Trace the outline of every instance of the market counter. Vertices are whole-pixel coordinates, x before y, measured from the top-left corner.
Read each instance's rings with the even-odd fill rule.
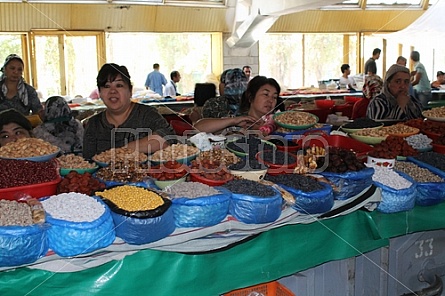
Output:
[[[403,235],[413,232],[444,228],[445,202],[436,206],[424,207],[415,207],[412,211],[390,214],[358,210],[346,215],[306,224],[287,225],[261,233],[230,248],[198,254],[189,254],[152,250],[143,250],[117,261],[113,261],[100,266],[77,272],[60,273],[22,268],[0,273],[0,295],[160,295],[217,295],[238,288],[278,279],[329,261],[351,257],[389,245],[389,238]]]

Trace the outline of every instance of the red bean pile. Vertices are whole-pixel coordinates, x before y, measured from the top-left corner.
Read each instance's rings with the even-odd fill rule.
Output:
[[[0,188],[6,188],[37,184],[49,182],[57,179],[59,175],[54,162],[36,162],[24,160],[0,159],[0,166],[2,170],[2,174],[0,174]]]

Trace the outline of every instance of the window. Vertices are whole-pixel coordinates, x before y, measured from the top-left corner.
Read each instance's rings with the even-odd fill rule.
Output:
[[[0,67],[2,66],[5,60],[8,55],[14,53],[22,57],[22,58],[26,63],[25,54],[27,54],[23,52],[21,34],[0,34]],[[24,74],[25,80],[32,85],[28,69],[29,69],[25,64]]]
[[[194,89],[195,83],[202,82],[206,82],[206,76],[211,73],[211,34],[187,33],[172,33],[168,34],[156,33],[108,33],[106,39],[107,47],[107,62],[112,62],[117,64],[124,65],[128,68],[135,91],[145,89],[144,86],[147,74],[153,70],[153,64],[156,63],[160,64],[160,72],[163,73],[167,80],[170,80],[170,73],[175,70],[180,72],[181,76],[181,81],[177,84],[178,92],[182,94],[191,93]]]
[[[35,77],[36,85],[33,86],[40,91],[44,98],[55,95],[69,96],[73,98],[74,96],[79,95],[86,97],[95,89],[98,63],[98,50],[96,45],[99,33],[89,32],[90,33],[82,32],[81,33],[71,32],[33,32],[34,39],[35,63]]]

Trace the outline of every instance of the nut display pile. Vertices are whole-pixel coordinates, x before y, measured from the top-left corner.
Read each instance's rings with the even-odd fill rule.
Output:
[[[0,159],[0,165],[2,172],[0,175],[0,188],[6,188],[30,185],[44,183],[56,180],[59,176],[55,162],[36,162],[25,160]]]
[[[174,144],[172,145],[167,147],[167,148],[160,150],[157,151],[151,155],[151,160],[156,161],[165,161],[182,159],[190,156],[195,155],[200,151],[197,147],[184,144]]]
[[[66,154],[57,158],[57,162],[58,161],[61,168],[70,169],[88,169],[96,167],[96,164],[88,162],[82,157],[77,155],[71,154]]]
[[[198,156],[196,160],[199,161],[210,160],[214,161],[218,161],[222,163],[227,165],[234,164],[238,163],[240,160],[235,154],[226,149],[211,149],[213,150],[206,151],[202,151]]]
[[[80,173],[71,170],[65,177],[58,186],[57,192],[60,193],[76,192],[88,195],[93,195],[95,191],[105,189],[105,184],[94,178],[92,176],[90,173],[78,174]]]
[[[398,156],[414,156],[418,154],[418,151],[408,144],[406,140],[400,137],[394,136],[388,136],[386,140],[382,141],[380,144],[375,145],[373,150],[369,152],[370,156],[378,158],[391,159],[395,158]]]
[[[279,113],[275,116],[274,120],[279,123],[292,126],[298,126],[314,124],[318,121],[317,120],[312,114],[304,112],[290,111],[287,112]]]
[[[328,164],[325,170],[326,172],[343,173],[353,171],[359,171],[365,168],[365,166],[362,162],[358,160],[354,152],[343,148],[331,147],[328,154]],[[319,158],[316,163],[321,167],[324,163],[324,158]]]
[[[108,164],[114,162],[112,163],[123,162],[137,162],[141,163],[147,161],[148,157],[143,153],[138,152],[124,147],[118,148],[113,148],[96,155],[91,158],[95,161]]]
[[[60,149],[56,146],[37,138],[21,138],[14,142],[8,143],[0,148],[0,157],[9,158],[21,158],[42,156],[52,154],[58,152]]]
[[[105,181],[128,182],[140,182],[144,180],[148,175],[148,165],[132,162],[126,163],[119,162],[111,164],[110,166],[100,168],[96,173],[96,177],[100,179]]]

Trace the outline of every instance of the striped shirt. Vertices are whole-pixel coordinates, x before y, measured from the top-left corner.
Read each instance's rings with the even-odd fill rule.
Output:
[[[414,96],[410,96],[411,99],[407,106],[406,105],[405,111],[401,109],[396,100],[393,96],[388,97],[383,93],[381,93],[371,100],[368,106],[367,113],[366,112],[367,117],[376,120],[407,120],[421,117],[422,107],[421,103]]]

